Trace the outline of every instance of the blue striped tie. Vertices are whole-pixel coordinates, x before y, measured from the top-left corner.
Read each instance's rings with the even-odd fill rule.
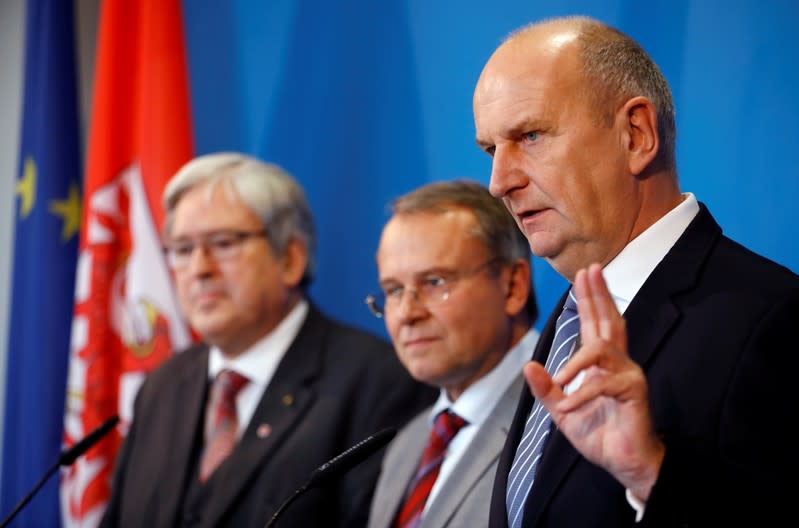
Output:
[[[550,431],[551,419],[549,414],[537,400],[527,420],[522,438],[517,449],[509,475],[506,493],[506,506],[508,514],[508,527],[517,528],[521,526],[525,502],[533,483],[537,466]],[[557,321],[555,337],[545,367],[553,377],[569,358],[575,346],[579,332],[579,321],[574,294],[570,289],[562,312]]]

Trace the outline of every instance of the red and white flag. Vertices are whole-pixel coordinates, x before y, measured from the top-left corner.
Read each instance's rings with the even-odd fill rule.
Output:
[[[92,110],[88,142],[81,238],[76,282],[65,422],[65,443],[69,447],[113,414],[120,414],[120,426],[62,474],[61,494],[64,526],[97,526],[109,497],[111,479],[117,450],[131,420],[133,399],[145,376],[176,349],[188,345],[192,335],[180,315],[161,247],[159,234],[163,224],[161,193],[168,179],[193,155],[181,0],[104,0],[101,8]]]

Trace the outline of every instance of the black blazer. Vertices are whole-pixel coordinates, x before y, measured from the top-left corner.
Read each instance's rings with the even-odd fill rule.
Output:
[[[202,429],[207,385],[208,347],[199,345],[173,356],[149,376],[136,397],[134,420],[117,459],[112,495],[103,522],[103,526],[166,527],[185,525],[263,527],[286,498],[304,483],[315,468],[371,434],[387,426],[399,427],[437,397],[437,391],[413,381],[396,358],[393,350],[385,341],[328,319],[312,306],[300,331],[278,367],[238,445],[212,476],[213,492],[204,505],[202,518],[189,521],[182,516],[187,484],[196,476],[196,454]],[[276,527],[365,526],[369,505],[379,471],[381,451],[325,489],[310,491],[292,504],[278,522]],[[262,438],[267,423],[272,432]]]
[[[791,387],[799,378],[794,329],[799,328],[799,278],[789,270],[755,254],[727,238],[703,204],[698,215],[651,274],[625,312],[630,356],[645,369],[655,427],[666,443],[666,456],[641,523],[634,525],[634,511],[626,501],[623,487],[608,473],[584,459],[556,429],[548,439],[533,487],[525,505],[523,527],[722,526],[759,525],[791,504],[781,500],[797,486],[788,482],[796,468],[795,443],[789,433],[796,415],[797,391]],[[505,496],[508,474],[533,398],[525,386],[500,462],[492,496],[490,528],[507,527]],[[543,363],[552,344],[556,316],[551,315],[533,356]]]

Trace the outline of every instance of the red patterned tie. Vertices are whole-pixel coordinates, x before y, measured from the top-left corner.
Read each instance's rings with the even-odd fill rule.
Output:
[[[206,413],[205,428],[205,443],[200,465],[200,481],[205,482],[222,462],[231,452],[236,443],[238,424],[236,409],[236,397],[241,388],[249,382],[247,378],[231,370],[222,370],[217,376],[212,386],[209,402]]]
[[[439,413],[436,418],[428,440],[428,444],[423,453],[421,461],[413,480],[411,481],[405,501],[397,517],[394,528],[411,528],[418,525],[427,499],[438,475],[448,445],[457,433],[466,423],[462,418],[449,411]]]

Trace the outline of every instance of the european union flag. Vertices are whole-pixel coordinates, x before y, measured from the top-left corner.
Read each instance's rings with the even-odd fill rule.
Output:
[[[80,222],[80,158],[73,17],[73,2],[61,0],[28,0],[26,9],[25,74],[21,146],[16,186],[17,203],[8,350],[0,513],[4,518],[58,459],[62,443],[65,391],[74,295],[74,284]],[[53,477],[15,521],[15,526],[57,527],[61,525],[58,479]]]

